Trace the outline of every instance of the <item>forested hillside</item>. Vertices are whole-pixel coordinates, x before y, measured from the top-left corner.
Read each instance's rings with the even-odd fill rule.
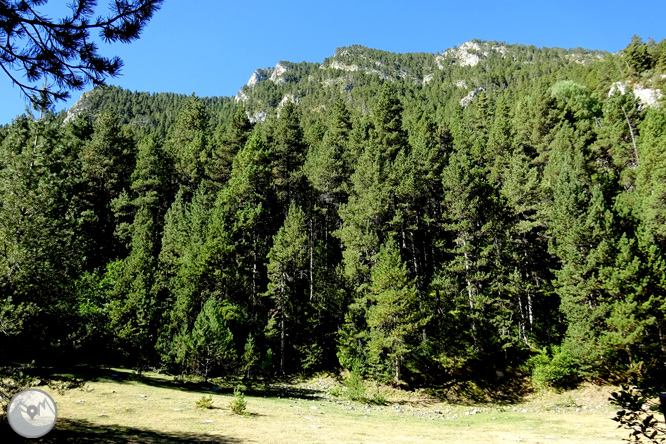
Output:
[[[0,357],[10,361],[117,363],[211,376],[238,374],[253,376],[354,368],[382,381],[421,383],[457,376],[494,377],[496,371],[531,371],[537,384],[567,385],[588,378],[656,375],[665,368],[666,358],[666,114],[659,95],[666,82],[666,43],[635,39],[619,54],[474,41],[438,54],[395,54],[357,46],[339,49],[322,63],[279,63],[277,67],[257,70],[235,98],[203,98],[134,92],[104,86],[87,93],[67,115],[21,116],[0,130]]]

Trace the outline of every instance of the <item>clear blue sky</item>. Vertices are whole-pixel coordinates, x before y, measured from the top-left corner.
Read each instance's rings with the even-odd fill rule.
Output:
[[[280,60],[319,62],[333,54],[336,47],[357,44],[393,52],[438,52],[475,38],[550,47],[581,47],[615,52],[625,47],[634,34],[659,41],[666,38],[666,0],[650,0],[638,2],[617,1],[469,1],[339,0],[334,2],[298,1],[285,2],[257,0],[246,2],[211,0],[166,0],[139,40],[129,44],[100,45],[102,55],[119,55],[125,63],[121,76],[109,79],[108,83],[135,91],[194,93],[200,96],[232,96],[247,81],[255,69],[273,66]],[[26,102],[4,73],[0,73],[0,124],[7,123],[24,111]],[[81,94],[74,91],[70,102],[58,105],[59,109],[70,106]],[[48,7],[62,6],[66,0],[50,0]]]

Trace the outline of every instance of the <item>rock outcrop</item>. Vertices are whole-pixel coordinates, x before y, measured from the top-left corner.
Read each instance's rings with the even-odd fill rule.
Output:
[[[67,112],[67,114],[64,120],[64,124],[74,120],[80,114],[88,111],[89,107],[87,99],[87,96],[91,94],[95,90],[87,92],[84,92],[77,101]]]
[[[447,60],[452,60],[460,66],[476,66],[480,61],[482,57],[486,57],[492,52],[500,53],[502,57],[505,57],[507,50],[506,46],[492,46],[487,43],[481,43],[469,41],[462,44],[457,48],[448,49],[442,54],[436,55],[436,62],[439,68],[442,69]]]
[[[244,93],[242,89],[237,93],[237,94],[234,99],[235,103],[238,103],[242,101],[244,102],[248,100],[248,96]]]
[[[288,66],[282,61],[277,63],[276,67],[273,69],[269,79],[275,83],[279,84],[285,82],[285,79],[280,76],[289,71]]]
[[[630,88],[634,95],[641,103],[642,107],[653,107],[657,105],[664,96],[660,89],[645,88],[640,85],[629,85],[628,82],[617,82],[613,83],[609,92],[609,97],[618,91],[622,94],[626,93]]]
[[[664,97],[660,89],[644,88],[636,87],[633,91],[635,96],[640,100],[643,105],[648,107],[652,107],[656,106],[659,101]]]
[[[333,61],[330,65],[330,69],[335,69],[347,71],[356,71],[360,68],[356,65],[347,65],[341,62],[337,61]]]
[[[292,94],[288,94],[290,95],[285,95],[277,106],[277,115],[279,119],[280,112],[286,103],[290,102],[295,104],[296,105],[300,105],[300,100]]]
[[[266,68],[264,69],[259,69],[255,70],[248,82],[247,85],[248,87],[252,87],[257,83],[264,80],[267,80],[271,74],[272,70],[271,68]]]
[[[248,118],[251,123],[255,123],[259,122],[260,123],[264,122],[267,116],[267,112],[265,111],[258,111],[253,114],[248,113],[250,112],[245,112]]]
[[[478,88],[474,90],[473,90],[466,96],[462,99],[461,99],[459,103],[462,107],[466,108],[476,95],[480,93],[485,91],[485,88],[481,87]]]

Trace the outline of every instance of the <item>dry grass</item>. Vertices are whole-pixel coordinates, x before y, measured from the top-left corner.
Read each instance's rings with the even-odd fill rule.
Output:
[[[144,375],[140,382],[132,379],[130,372],[116,369],[87,383],[80,389],[70,390],[62,394],[51,392],[58,405],[59,418],[55,428],[42,442],[78,442],[163,443],[207,442],[230,443],[489,443],[514,442],[537,443],[617,443],[624,435],[610,419],[614,410],[607,401],[610,388],[588,387],[561,394],[532,394],[523,402],[516,404],[495,404],[455,405],[435,400],[421,392],[386,391],[387,404],[382,406],[353,403],[330,395],[331,391],[340,392],[339,383],[331,378],[323,378],[292,384],[251,387],[246,390],[248,416],[234,415],[227,407],[233,397],[230,387],[211,392],[211,384],[175,384],[173,378],[152,373]],[[195,409],[195,403],[203,394],[212,395],[214,409]]]

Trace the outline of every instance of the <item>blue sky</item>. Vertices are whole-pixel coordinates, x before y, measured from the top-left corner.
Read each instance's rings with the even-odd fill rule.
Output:
[[[581,47],[615,52],[625,47],[634,34],[659,41],[666,38],[666,2],[654,0],[638,2],[612,1],[469,1],[339,0],[334,2],[298,1],[285,2],[256,0],[248,2],[231,2],[216,0],[166,0],[139,40],[129,44],[101,45],[101,53],[108,56],[119,55],[125,63],[121,76],[109,79],[108,83],[135,91],[171,92],[204,96],[233,96],[256,69],[275,65],[279,60],[319,62],[332,55],[336,47],[358,44],[391,52],[439,52],[474,38],[549,47]],[[5,75],[0,72],[0,124],[7,123],[25,110],[26,101]],[[66,0],[50,0],[51,15],[55,17]],[[58,109],[70,107],[81,94],[72,91],[72,101],[58,105]]]

